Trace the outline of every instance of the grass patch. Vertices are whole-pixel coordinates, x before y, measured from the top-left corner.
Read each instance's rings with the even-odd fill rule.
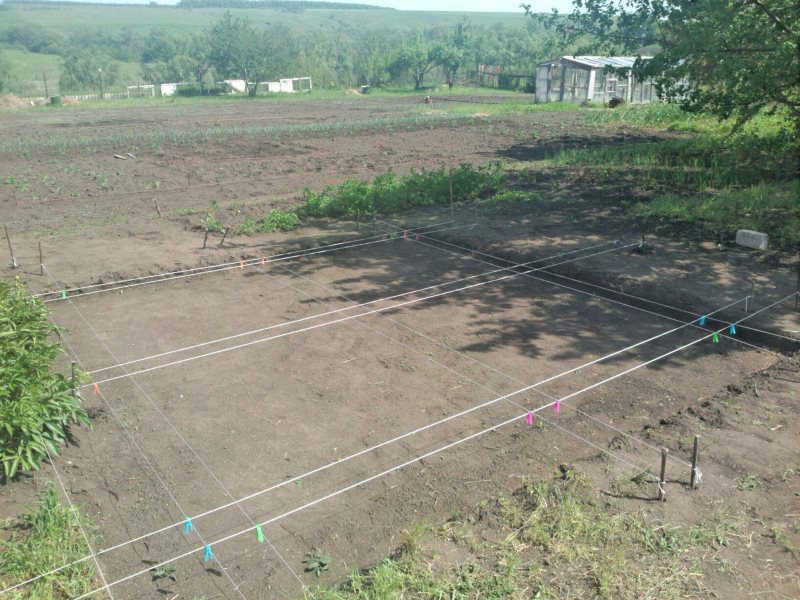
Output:
[[[304,191],[305,201],[303,212],[308,215],[333,217],[396,213],[418,206],[449,203],[451,186],[453,201],[473,200],[491,195],[500,190],[507,179],[498,164],[475,167],[469,164],[463,164],[449,172],[443,168],[427,171],[412,171],[404,177],[399,177],[391,170],[375,178],[372,184],[359,180],[351,179],[340,185],[327,187],[320,194],[308,190]]]
[[[584,478],[577,476],[573,480],[529,481],[511,497],[502,497],[481,503],[476,515],[452,519],[417,545],[414,552],[399,551],[373,568],[352,572],[345,582],[333,587],[322,586],[312,592],[320,600],[373,600],[395,598],[606,598],[610,599],[712,597],[703,585],[702,560],[713,560],[714,550],[731,543],[739,534],[741,525],[724,515],[696,526],[676,526],[653,519],[644,511],[620,511],[605,501]],[[432,535],[444,539],[472,558],[455,564],[444,560],[426,547]]]
[[[652,201],[633,206],[633,214],[656,226],[656,230],[676,228],[684,230],[687,225],[696,228],[698,232],[720,243],[732,240],[737,229],[750,229],[769,233],[771,247],[788,251],[800,244],[800,211],[797,206],[800,195],[800,182],[794,180],[771,183],[763,183],[739,189],[735,188],[724,189],[717,193],[686,197],[676,194],[659,195]]]
[[[11,520],[3,524],[0,529],[11,532],[10,541],[0,543],[0,588],[5,588],[86,556],[90,551],[80,529],[92,531],[93,527],[78,511],[62,506],[55,491],[49,488],[39,506],[31,509],[17,520]],[[38,600],[51,600],[71,598],[89,592],[99,585],[92,560],[87,560],[40,579],[7,595],[9,599],[18,600],[34,598]]]

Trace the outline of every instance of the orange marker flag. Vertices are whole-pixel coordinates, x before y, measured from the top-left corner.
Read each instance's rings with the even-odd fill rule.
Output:
[[[240,269],[243,269],[244,268],[244,264],[243,260],[240,260]]]
[[[100,395],[100,391],[99,384],[95,383],[93,385],[93,391],[96,396],[98,396]]]

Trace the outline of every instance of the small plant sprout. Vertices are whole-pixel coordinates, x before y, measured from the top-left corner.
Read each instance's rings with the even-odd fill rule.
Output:
[[[316,577],[320,577],[323,572],[327,571],[332,560],[332,558],[328,555],[324,555],[315,550],[306,553],[303,563],[305,564],[305,572],[312,572]]]

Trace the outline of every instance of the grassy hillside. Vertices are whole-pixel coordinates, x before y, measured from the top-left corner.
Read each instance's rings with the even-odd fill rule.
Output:
[[[100,29],[110,32],[126,29],[145,33],[153,28],[161,28],[173,33],[182,34],[200,31],[221,17],[226,9],[181,9],[176,7],[61,5],[34,4],[28,5],[10,4],[0,12],[0,31],[21,25],[38,25],[62,34],[70,34],[91,29]],[[524,26],[527,22],[521,9],[518,13],[476,13],[369,10],[306,10],[299,14],[263,9],[231,9],[232,14],[239,17],[249,17],[257,27],[279,23],[308,31],[321,29],[334,30],[344,25],[357,28],[400,28],[411,29],[453,25],[466,16],[476,26],[500,24]]]

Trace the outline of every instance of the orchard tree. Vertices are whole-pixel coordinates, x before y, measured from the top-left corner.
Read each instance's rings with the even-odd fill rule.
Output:
[[[415,85],[415,90],[421,89],[424,78],[436,65],[432,50],[421,32],[416,32],[413,36],[404,43],[398,51],[392,64],[389,69],[393,74],[398,75],[407,73],[413,78]]]
[[[255,28],[249,19],[233,18],[228,10],[225,15],[208,30],[207,37],[209,45],[208,59],[218,75],[225,79],[244,79],[248,95],[256,96],[259,80],[265,78],[264,73],[267,68],[267,57],[262,46],[262,36]]]
[[[744,122],[763,109],[774,110],[781,107],[788,111],[796,132],[800,132],[800,6],[797,0],[573,0],[574,11],[565,18],[556,12],[549,16],[533,15],[564,36],[568,43],[587,33],[599,39],[605,51],[638,54],[634,72],[640,78],[654,78],[659,96],[678,103],[689,111],[707,111],[721,118],[735,117]],[[639,49],[656,46],[654,59],[642,59]],[[530,6],[525,6],[526,13],[532,15]]]
[[[63,57],[61,73],[59,80],[59,88],[62,92],[71,91],[77,91],[104,90],[118,82],[119,70],[119,63],[104,52],[95,48],[73,49]]]
[[[452,89],[459,71],[474,57],[470,47],[470,27],[468,21],[463,20],[444,36],[434,47],[432,51],[432,56],[444,75],[448,88]]]

